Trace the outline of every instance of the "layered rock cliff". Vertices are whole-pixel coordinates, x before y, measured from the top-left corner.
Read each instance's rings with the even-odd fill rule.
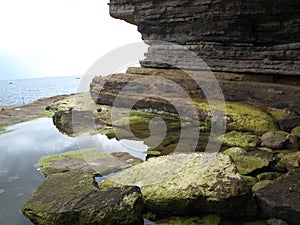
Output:
[[[206,62],[213,71],[219,71],[262,74],[300,75],[300,0],[247,0],[243,1],[237,0],[223,1],[215,0],[110,0],[110,13],[112,17],[124,20],[137,26],[145,42],[150,45],[146,58],[141,63],[143,67],[169,68],[175,64],[184,69],[202,69],[201,65],[191,62],[181,49],[171,48],[159,41],[171,42],[182,45],[194,52]],[[170,63],[160,63],[166,60]]]

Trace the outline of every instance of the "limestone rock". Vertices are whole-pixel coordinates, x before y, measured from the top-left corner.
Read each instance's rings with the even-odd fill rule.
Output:
[[[264,215],[270,218],[276,218],[281,219],[285,221],[291,225],[298,225],[300,220],[300,169],[298,169],[290,172],[274,181],[265,187],[260,189],[255,193],[258,205],[260,209]]]
[[[285,147],[288,140],[286,137],[276,133],[272,132],[268,132],[263,135],[262,134],[261,141],[261,146],[267,147],[273,149],[281,149]]]
[[[121,224],[128,225],[143,224],[142,213],[141,213],[143,205],[140,191],[138,187],[118,187],[106,189],[98,189],[92,174],[86,173],[80,173],[70,172],[68,173],[58,173],[48,176],[47,180],[43,183],[29,200],[28,200],[23,208],[23,214],[29,218],[34,224],[39,225],[75,224],[91,224],[108,225]]]
[[[181,153],[155,158],[151,158],[145,162],[127,169],[120,173],[109,178],[100,185],[102,187],[136,185],[140,187],[146,206],[146,210],[155,214],[159,217],[163,217],[175,215],[179,215],[209,213],[219,213],[225,215],[238,216],[255,214],[254,205],[251,198],[251,193],[247,184],[237,172],[236,168],[229,157],[223,154],[211,153],[199,153],[185,154]]]

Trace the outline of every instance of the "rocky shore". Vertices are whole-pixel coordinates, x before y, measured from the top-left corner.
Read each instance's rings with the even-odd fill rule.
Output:
[[[44,112],[53,118],[53,122],[59,131],[70,136],[78,136],[84,133],[105,135],[109,138],[141,140],[149,147],[145,162],[126,153],[103,154],[93,148],[43,157],[37,166],[47,179],[24,205],[23,212],[34,224],[148,224],[204,224],[208,225],[239,224],[299,225],[300,217],[300,106],[299,46],[300,18],[298,1],[226,1],[186,1],[110,0],[110,14],[114,17],[136,25],[149,49],[145,59],[141,61],[142,68],[129,67],[126,73],[95,77],[90,85],[90,93],[79,94],[41,104]],[[204,63],[196,64],[195,56],[202,59]]]
[[[176,138],[180,134],[181,124],[171,112],[163,114],[141,110],[132,110],[128,118],[132,132],[144,136],[149,132],[149,122],[151,118],[159,116],[170,126],[169,133],[161,144],[148,150],[148,160],[144,162],[124,153],[103,155],[96,150],[84,150],[45,157],[41,161],[38,166],[47,178],[23,208],[23,213],[36,224],[62,224],[68,221],[79,225],[83,219],[86,224],[143,224],[143,217],[155,221],[155,224],[204,224],[219,224],[223,221],[236,220],[257,221],[257,218],[273,218],[269,224],[276,224],[280,219],[282,224],[296,224],[299,219],[299,165],[300,159],[299,142],[300,134],[296,123],[285,131],[281,129],[279,121],[283,124],[296,119],[286,119],[294,113],[272,109],[257,107],[245,103],[227,102],[226,116],[229,117],[232,125],[227,127],[220,152],[212,153],[204,152],[208,139],[199,138],[195,153],[172,153],[176,147]],[[117,137],[116,133],[121,133],[125,138],[128,131],[123,118],[118,122],[117,131],[112,127],[110,116],[112,106],[96,104],[87,93],[68,97],[48,105],[48,113],[53,115],[53,120],[59,130],[72,136],[85,132],[104,134],[111,138]],[[199,103],[198,108],[203,116],[209,117],[206,103]],[[209,124],[205,125],[201,129],[209,131]],[[253,126],[252,121],[256,119],[258,126]],[[94,123],[87,122],[92,116]],[[80,120],[74,119],[79,115]],[[182,145],[188,146],[188,142]],[[101,203],[105,197],[105,202]]]

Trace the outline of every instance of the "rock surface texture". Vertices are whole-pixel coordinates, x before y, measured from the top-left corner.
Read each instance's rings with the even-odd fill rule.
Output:
[[[170,65],[177,65],[185,69],[201,69],[201,65],[193,64],[180,48],[168,46],[160,42],[164,41],[179,44],[192,51],[206,62],[213,71],[221,71],[245,73],[289,75],[300,75],[300,2],[296,0],[279,0],[275,2],[271,0],[248,0],[244,1],[236,0],[229,1],[207,0],[202,1],[196,0],[167,0],[163,1],[153,0],[110,0],[110,13],[112,17],[124,20],[136,25],[144,40],[150,47],[145,60],[141,61],[143,67],[149,67],[170,68]]]

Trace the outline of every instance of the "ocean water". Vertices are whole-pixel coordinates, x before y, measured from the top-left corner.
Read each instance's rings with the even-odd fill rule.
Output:
[[[41,78],[29,79],[7,80],[0,80],[0,105],[25,104],[29,103],[43,97],[49,97],[57,95],[66,94],[76,93],[81,79],[75,79],[78,77],[72,76],[67,77],[53,77]]]

